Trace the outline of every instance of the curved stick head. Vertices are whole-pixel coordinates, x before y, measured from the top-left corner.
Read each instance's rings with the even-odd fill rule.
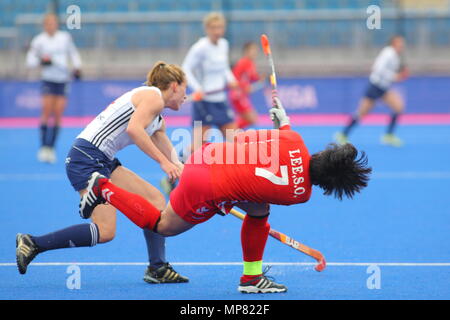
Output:
[[[318,272],[320,272],[324,270],[326,266],[326,262],[324,258],[323,257],[315,267],[315,270]]]
[[[261,36],[261,42],[264,54],[267,55],[271,54],[270,44],[267,35],[263,34]]]

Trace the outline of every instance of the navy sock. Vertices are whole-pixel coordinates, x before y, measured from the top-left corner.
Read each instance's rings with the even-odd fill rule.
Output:
[[[53,127],[48,128],[49,130],[49,134],[47,135],[46,144],[47,145],[53,148],[55,144],[59,131],[60,127],[58,125],[54,125]]]
[[[388,126],[387,131],[388,134],[392,134],[396,126],[399,114],[400,113],[393,113],[391,117],[391,120]]]
[[[41,142],[41,146],[47,146],[47,136],[48,128],[47,124],[41,123],[40,128],[40,134]]]
[[[146,242],[147,246],[149,261],[150,266],[154,268],[158,268],[162,266],[166,262],[165,253],[165,237],[162,236],[148,229],[143,229]]]
[[[95,246],[99,240],[99,231],[97,225],[93,223],[86,223],[84,224],[74,225],[70,227],[57,231],[41,236],[37,237],[33,236],[32,238],[39,249],[39,252],[43,252],[49,250],[53,250],[62,248],[81,247]]]
[[[344,130],[343,133],[344,135],[348,136],[350,132],[350,131],[358,122],[359,121],[357,116],[353,116],[351,121]]]

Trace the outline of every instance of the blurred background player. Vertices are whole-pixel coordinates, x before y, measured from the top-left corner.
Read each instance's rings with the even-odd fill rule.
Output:
[[[179,185],[171,194],[170,201],[166,208],[162,211],[142,197],[124,190],[110,182],[107,178],[98,173],[94,173],[90,180],[95,181],[91,184],[89,192],[95,200],[93,206],[98,202],[107,201],[116,207],[134,223],[144,229],[150,229],[166,236],[173,236],[184,232],[208,220],[217,213],[227,214],[234,205],[244,210],[247,214],[241,227],[241,240],[244,263],[243,274],[240,279],[239,291],[245,293],[275,293],[288,291],[286,287],[266,277],[262,269],[263,255],[270,228],[268,221],[270,210],[270,204],[287,205],[300,204],[310,200],[313,185],[319,186],[323,190],[325,195],[333,195],[340,200],[345,196],[350,198],[367,186],[371,169],[367,164],[367,157],[363,152],[358,158],[358,150],[351,144],[340,145],[332,144],[325,149],[310,156],[301,136],[291,129],[289,120],[278,98],[274,98],[275,107],[270,110],[272,119],[281,125],[279,130],[253,130],[237,134],[234,142],[213,143],[195,151],[187,161]],[[273,163],[268,164],[267,152],[255,152],[255,145],[272,150],[272,145],[276,146]],[[235,158],[225,160],[229,147],[234,151]],[[238,155],[245,155],[247,161],[237,162]],[[256,161],[250,161],[253,153]],[[267,171],[276,163],[276,168]],[[110,191],[109,197],[103,195]]]
[[[38,161],[52,163],[56,162],[55,145],[67,100],[66,96],[68,89],[68,83],[71,78],[71,74],[68,63],[70,61],[74,69],[72,74],[75,79],[80,79],[81,75],[81,61],[80,56],[69,33],[65,31],[58,30],[58,17],[54,14],[48,14],[44,17],[43,24],[44,31],[33,38],[26,58],[27,66],[31,68],[41,66],[41,76],[42,112],[40,120],[40,125],[41,147],[38,152]]]
[[[400,115],[404,110],[404,103],[402,97],[395,91],[390,89],[393,82],[405,80],[408,76],[408,71],[403,62],[402,54],[404,50],[405,44],[404,37],[397,35],[391,38],[389,45],[383,48],[375,60],[369,80],[369,84],[364,96],[360,102],[356,115],[354,115],[349,123],[342,132],[336,133],[335,140],[341,144],[348,142],[348,136],[350,132],[361,119],[371,111],[377,101],[381,99],[392,111],[391,119],[386,132],[381,138],[381,143],[389,145],[399,147],[403,145],[402,140],[393,134]]]
[[[229,45],[227,40],[223,37],[226,30],[226,22],[225,17],[220,13],[216,12],[212,12],[204,17],[203,22],[204,31],[207,35],[201,38],[194,44],[190,48],[185,58],[182,66],[187,78],[189,87],[193,90],[193,107],[192,111],[193,141],[189,151],[183,150],[182,158],[186,158],[194,150],[200,147],[208,139],[207,135],[207,131],[213,127],[217,127],[221,132],[225,140],[226,133],[238,129],[237,125],[234,118],[234,113],[227,102],[227,97],[226,90],[229,88],[237,88],[238,84],[230,68],[229,59]],[[167,195],[175,188],[175,184],[169,182],[167,178],[163,178],[160,182],[161,187]],[[200,125],[195,125],[195,122],[200,122]]]
[[[114,239],[116,228],[116,209],[108,205],[99,205],[92,211],[86,212],[85,207],[93,201],[92,195],[86,192],[89,182],[89,178],[93,172],[99,171],[123,188],[141,195],[163,210],[166,201],[160,191],[130,170],[123,167],[115,155],[120,150],[129,145],[134,144],[149,157],[156,161],[172,181],[180,177],[183,167],[173,152],[173,146],[166,134],[164,120],[160,114],[165,107],[177,111],[185,100],[186,88],[186,78],[180,67],[162,62],[157,62],[147,76],[146,86],[139,87],[127,92],[115,100],[78,135],[66,159],[66,173],[73,187],[81,196],[80,216],[85,219],[91,218],[92,222],[76,225],[41,236],[18,234],[16,255],[19,272],[24,275],[29,264],[38,253],[63,248],[94,246],[98,243],[105,243]],[[165,260],[165,238],[147,229],[145,234],[150,260],[150,265],[145,272],[144,281],[151,283],[185,282],[189,280],[177,273]]]
[[[255,63],[259,50],[259,46],[254,42],[247,42],[243,48],[243,57],[233,66],[233,73],[238,82],[239,87],[231,90],[229,95],[231,103],[238,116],[237,123],[238,128],[243,129],[256,123],[258,116],[256,111],[250,99],[250,95],[255,89],[252,84],[262,79],[261,78],[257,71]]]
[[[234,118],[234,114],[227,102],[227,96],[226,92],[227,88],[237,88],[238,84],[230,68],[229,59],[229,45],[227,40],[223,38],[226,28],[226,21],[224,16],[220,13],[212,12],[205,17],[203,23],[206,36],[199,39],[189,50],[182,65],[187,77],[189,87],[194,91],[194,99],[192,121],[201,121],[201,126],[195,127],[193,134],[194,138],[192,150],[197,150],[207,139],[205,133],[213,126],[219,128],[225,138],[227,130],[236,130],[237,126]]]

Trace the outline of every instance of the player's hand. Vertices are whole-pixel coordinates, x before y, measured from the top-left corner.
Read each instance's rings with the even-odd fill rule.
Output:
[[[276,108],[284,110],[284,108],[281,101],[278,96],[277,97],[276,95],[272,97],[272,105],[275,109]]]
[[[184,164],[180,162],[179,163],[175,163],[175,164],[179,169],[181,173],[183,172],[184,168]]]
[[[285,111],[284,108],[272,107],[269,111],[271,118],[275,125],[275,128],[280,128],[290,124],[290,120]]]
[[[239,83],[237,81],[233,81],[228,83],[228,87],[231,89],[238,89],[239,87]]]
[[[268,74],[264,73],[260,73],[262,74],[259,74],[259,78],[258,82],[263,82],[263,83],[267,81],[269,78]]]
[[[407,79],[410,75],[409,69],[406,67],[405,67],[398,73],[397,77],[397,81],[403,81]]]
[[[42,66],[50,66],[52,63],[51,58],[48,56],[43,56],[40,60],[41,67]]]
[[[181,175],[181,171],[179,167],[171,162],[170,161],[166,161],[166,162],[161,163],[161,169],[167,174],[168,178],[171,183],[175,182]]]
[[[197,102],[198,102],[202,100],[203,100],[204,94],[202,91],[197,91],[193,93],[192,94],[192,101]]]

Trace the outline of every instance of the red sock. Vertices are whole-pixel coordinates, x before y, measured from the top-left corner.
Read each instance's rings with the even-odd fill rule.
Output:
[[[108,181],[100,185],[103,198],[124,214],[135,224],[141,228],[153,230],[162,213],[142,196],[127,191],[115,185],[109,181]]]
[[[268,216],[261,218],[257,218],[246,215],[242,225],[241,232],[241,241],[243,252],[243,256],[244,262],[251,262],[262,261],[264,251],[267,239],[269,234],[270,226],[267,222],[268,220]],[[243,275],[241,278],[241,282],[246,282],[251,280],[259,276],[260,275]]]

